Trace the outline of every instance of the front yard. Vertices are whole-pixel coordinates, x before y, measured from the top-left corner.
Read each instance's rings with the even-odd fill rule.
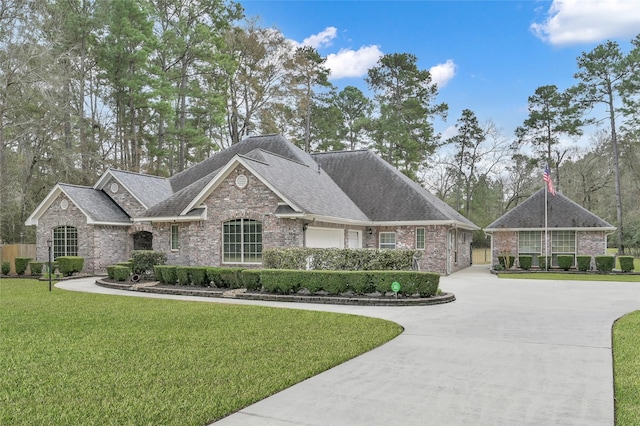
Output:
[[[289,309],[109,296],[69,292],[57,289],[48,293],[48,283],[31,280],[2,278],[0,285],[0,424],[23,425],[117,424],[192,425],[207,424],[382,344],[402,333],[401,327],[391,322],[364,317]]]

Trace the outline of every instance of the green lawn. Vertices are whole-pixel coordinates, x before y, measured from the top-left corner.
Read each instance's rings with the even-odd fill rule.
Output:
[[[623,317],[616,322],[613,328],[613,347],[615,383],[616,426],[635,426],[640,425],[640,310]]]
[[[33,280],[1,279],[0,287],[0,425],[74,425],[78,424],[151,425],[203,425],[218,419],[384,343],[401,333],[401,327],[391,322],[363,317],[289,309],[122,297],[70,292],[58,289],[48,292],[48,283]]]

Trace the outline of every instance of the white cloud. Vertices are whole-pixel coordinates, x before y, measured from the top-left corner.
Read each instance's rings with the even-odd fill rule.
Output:
[[[544,22],[531,24],[530,28],[535,35],[541,39],[555,45],[563,45],[587,42],[597,42],[616,37],[634,37],[640,30],[640,5],[637,0],[554,0],[547,14],[547,18]]]
[[[341,49],[338,53],[334,53],[327,55],[325,66],[331,70],[330,79],[333,80],[350,77],[360,77],[366,74],[368,69],[372,68],[383,54],[378,45],[372,45],[370,46],[364,46],[357,50],[347,49]]]
[[[309,46],[317,49],[331,45],[332,40],[336,38],[337,34],[337,28],[333,27],[326,27],[325,30],[317,34],[312,35],[303,40],[302,43],[298,43],[299,46]]]
[[[444,87],[455,75],[456,66],[452,59],[448,59],[445,63],[439,64],[431,67],[429,71],[432,78],[432,82],[437,84],[439,88]]]

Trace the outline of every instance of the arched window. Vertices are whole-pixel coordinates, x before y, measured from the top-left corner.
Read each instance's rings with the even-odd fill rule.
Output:
[[[53,229],[53,257],[54,259],[60,256],[78,256],[78,245],[77,228],[70,226],[61,226]]]
[[[260,263],[262,258],[262,225],[259,221],[247,219],[235,219],[223,223],[223,262],[228,263]]]

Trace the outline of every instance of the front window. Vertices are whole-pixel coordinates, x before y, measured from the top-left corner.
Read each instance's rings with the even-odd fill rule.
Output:
[[[176,252],[179,248],[179,225],[171,225],[171,250]]]
[[[416,231],[416,249],[420,250],[424,250],[425,248],[425,228],[417,228]]]
[[[380,249],[395,249],[396,247],[396,236],[395,232],[380,232],[379,237],[379,245]]]
[[[53,258],[55,259],[60,256],[78,256],[78,245],[77,228],[70,226],[61,226],[53,229]]]
[[[247,219],[235,219],[223,223],[223,261],[229,263],[260,263],[262,254],[262,224],[258,221]]]
[[[552,231],[552,253],[554,254],[558,253],[563,254],[575,254],[575,231]]]
[[[522,231],[519,233],[518,246],[518,252],[521,254],[541,254],[542,245],[541,240],[542,240],[540,231]]]

